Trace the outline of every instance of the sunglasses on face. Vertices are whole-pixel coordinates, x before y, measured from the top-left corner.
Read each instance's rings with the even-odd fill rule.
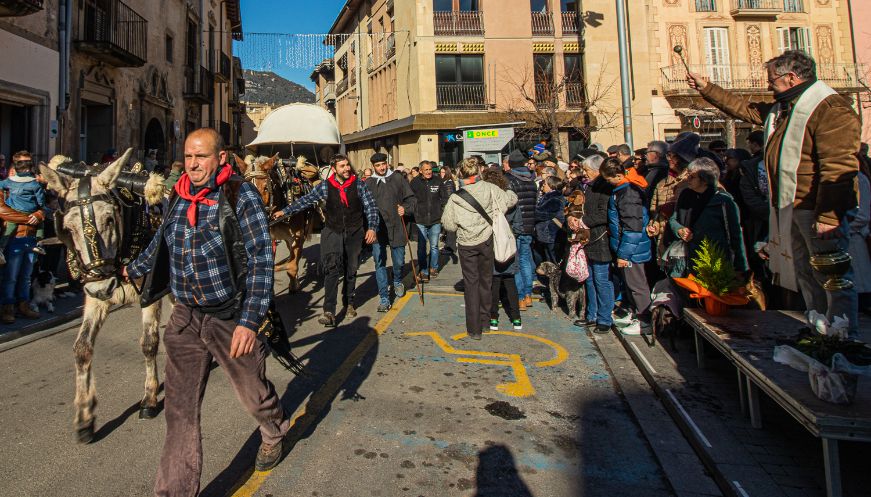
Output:
[[[26,167],[33,166],[33,161],[31,160],[22,160],[20,161],[16,161],[14,164],[17,166],[22,166]]]

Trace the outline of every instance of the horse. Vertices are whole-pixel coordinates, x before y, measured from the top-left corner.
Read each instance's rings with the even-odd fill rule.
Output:
[[[75,361],[75,407],[74,428],[79,443],[91,443],[94,438],[96,395],[92,366],[95,340],[107,317],[111,306],[136,303],[139,293],[132,283],[123,280],[118,274],[144,250],[154,235],[157,223],[150,211],[162,201],[164,193],[162,176],[123,170],[133,151],[129,148],[119,159],[105,166],[76,164],[63,157],[56,157],[46,166],[40,166],[40,172],[47,183],[47,188],[65,200],[63,210],[55,212],[54,220],[58,237],[67,247],[67,260],[72,277],[83,280],[85,293],[83,319],[73,346]],[[159,385],[156,359],[159,343],[159,329],[161,305],[160,301],[142,309],[142,331],[140,346],[145,359],[145,392],[140,404],[139,415],[140,419],[151,419],[159,414],[157,394]]]
[[[310,192],[313,188],[310,175],[300,167],[285,167],[277,155],[270,157],[263,156],[256,158],[249,156],[244,160],[234,154],[235,163],[242,176],[256,187],[261,196],[268,217],[291,204],[300,197]],[[295,293],[301,289],[298,276],[299,265],[305,240],[310,236],[314,226],[314,219],[311,214],[300,213],[270,227],[270,234],[273,240],[279,242],[283,241],[287,244],[290,254],[286,261],[285,269],[289,278],[288,293]]]

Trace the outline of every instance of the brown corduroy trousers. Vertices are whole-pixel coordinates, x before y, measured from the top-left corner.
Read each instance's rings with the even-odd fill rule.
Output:
[[[245,408],[259,422],[262,442],[273,444],[281,440],[289,428],[289,423],[273,385],[265,376],[266,345],[258,340],[252,353],[235,359],[230,357],[230,344],[236,323],[215,318],[177,303],[166,327],[164,339],[167,358],[165,377],[165,414],[167,430],[154,490],[155,497],[195,497],[199,493],[202,464],[202,450],[200,417],[202,401],[209,375],[211,362],[213,357],[227,374],[238,398]]]

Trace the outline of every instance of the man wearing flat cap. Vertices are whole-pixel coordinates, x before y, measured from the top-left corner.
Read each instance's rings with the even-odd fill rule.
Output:
[[[407,240],[404,225],[405,221],[404,216],[413,214],[417,203],[408,181],[400,174],[396,174],[390,169],[387,156],[381,152],[371,156],[373,175],[366,180],[366,185],[372,193],[380,215],[381,221],[377,231],[377,240],[373,245],[373,257],[376,268],[376,279],[380,299],[378,312],[387,312],[392,306],[390,299],[388,273],[386,265],[388,248],[390,252],[393,268],[393,287],[395,296],[400,299],[405,293],[405,288],[402,282],[405,251]]]

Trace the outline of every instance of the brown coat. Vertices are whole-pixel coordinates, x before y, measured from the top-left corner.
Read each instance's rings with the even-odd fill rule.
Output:
[[[7,206],[5,202],[5,194],[0,190],[0,226],[2,226],[3,221],[18,224],[14,238],[35,236],[37,231],[38,225],[31,225],[27,224],[31,215],[20,212]],[[31,214],[38,219],[40,223],[44,221],[44,213],[41,209]]]
[[[675,205],[678,197],[687,186],[686,175],[686,170],[677,176],[671,176],[670,174],[658,183],[652,195],[650,202],[650,218],[649,225],[653,225],[654,229],[657,252],[656,251],[657,261],[664,252],[667,247],[666,242],[667,238],[664,234],[668,227],[668,222],[675,209]]]
[[[845,213],[858,205],[858,188],[857,183],[858,161],[855,155],[860,145],[860,123],[857,115],[841,95],[831,95],[824,100],[811,116],[806,127],[798,172],[794,209],[815,211],[817,220],[832,225],[839,224]],[[709,84],[700,92],[703,98],[724,112],[736,118],[755,125],[763,125],[770,110],[777,104],[773,101],[751,102],[748,98],[735,95],[714,84]],[[779,119],[771,136],[764,155],[772,192],[777,192],[777,167],[782,143],[788,124],[788,119]],[[777,195],[771,194],[770,199],[776,199]]]

